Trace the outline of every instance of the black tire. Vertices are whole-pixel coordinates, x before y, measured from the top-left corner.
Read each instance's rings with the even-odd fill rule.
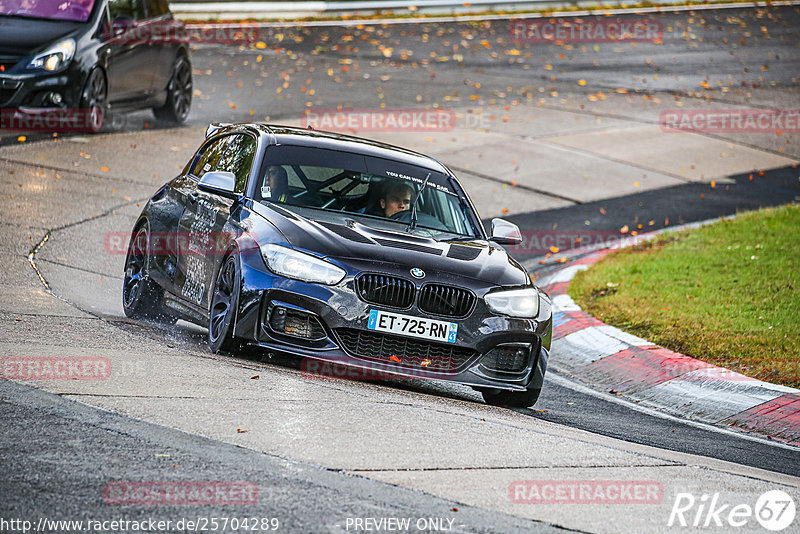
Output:
[[[175,124],[180,124],[184,123],[189,115],[193,93],[193,86],[191,65],[189,61],[185,56],[181,56],[175,62],[167,89],[167,97],[164,105],[153,109],[154,115],[157,119]]]
[[[208,339],[211,351],[215,353],[223,352],[232,353],[238,353],[241,348],[241,343],[233,334],[233,325],[239,300],[239,295],[241,288],[241,272],[237,256],[235,254],[227,257],[223,262],[215,281],[211,304],[209,312]]]
[[[485,391],[480,391],[485,401],[488,405],[521,408],[526,408],[534,406],[538,399],[541,393],[541,388],[529,389],[523,392],[501,390]]]
[[[178,318],[168,312],[164,305],[164,290],[155,282],[151,280],[148,274],[149,244],[149,236],[146,226],[140,226],[134,233],[129,245],[126,257],[123,287],[123,309],[126,316],[133,319],[154,321],[169,324],[174,324]]]
[[[87,111],[91,116],[88,122],[88,128],[91,132],[96,133],[102,129],[107,111],[108,86],[105,75],[101,69],[97,68],[90,72],[81,95],[80,108]]]

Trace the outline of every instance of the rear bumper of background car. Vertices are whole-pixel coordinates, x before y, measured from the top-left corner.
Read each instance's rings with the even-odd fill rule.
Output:
[[[478,299],[474,309],[466,318],[458,319],[429,316],[414,306],[401,312],[408,315],[458,322],[459,326],[456,343],[447,344],[376,332],[367,328],[370,309],[397,310],[364,302],[357,296],[353,277],[349,276],[336,287],[307,283],[274,275],[258,264],[260,258],[246,258],[244,254],[242,265],[243,282],[235,328],[235,335],[265,349],[306,358],[300,365],[307,374],[342,374],[336,370],[346,367],[354,371],[345,373],[344,378],[382,379],[432,379],[452,381],[477,388],[521,391],[540,387],[546,370],[552,319],[548,316],[543,320],[521,319],[499,316],[488,311],[482,299]],[[317,362],[328,362],[337,366],[321,365]]]

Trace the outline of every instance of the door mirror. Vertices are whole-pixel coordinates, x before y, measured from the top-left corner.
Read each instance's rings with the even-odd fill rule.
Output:
[[[126,16],[119,16],[113,20],[112,25],[112,36],[116,37],[121,35],[125,33],[129,30],[134,26],[134,19],[130,17]]]
[[[492,233],[491,240],[502,245],[514,245],[522,243],[522,236],[518,226],[505,220],[498,218],[494,218],[492,221]]]
[[[211,171],[205,173],[200,180],[198,186],[199,189],[214,193],[228,197],[234,197],[238,195],[235,192],[235,186],[236,180],[235,176],[232,172],[222,171]]]

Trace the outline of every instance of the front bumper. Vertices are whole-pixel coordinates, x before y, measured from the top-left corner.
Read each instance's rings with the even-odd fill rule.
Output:
[[[378,379],[432,379],[452,381],[481,389],[499,389],[517,391],[540,388],[546,370],[552,322],[551,316],[534,319],[521,319],[495,315],[488,310],[479,294],[473,311],[465,318],[456,319],[426,314],[414,305],[404,310],[364,302],[357,295],[353,272],[336,286],[306,283],[277,276],[264,270],[262,258],[249,258],[245,255],[242,262],[243,283],[235,326],[235,335],[265,349],[290,354],[317,362],[329,362],[362,371],[346,375],[351,378]],[[378,332],[367,328],[369,313],[373,308],[431,319],[453,321],[459,324],[456,342],[451,344],[433,342]],[[276,307],[315,318],[320,324],[305,333],[310,336],[303,338],[278,331],[271,322]],[[511,367],[497,365],[497,347],[502,349],[528,347],[528,355]],[[313,375],[313,370],[324,372],[332,368],[304,362],[303,369]],[[391,347],[389,353],[382,353],[383,347]],[[426,352],[438,356],[425,357]],[[368,345],[371,350],[361,350]],[[377,342],[381,349],[374,349]]]
[[[20,74],[10,74],[0,75],[0,108],[25,108],[58,107],[64,109],[75,108],[79,106],[84,79],[80,70],[68,67],[67,70],[55,73],[36,72]],[[47,99],[50,93],[59,93],[62,98],[61,103],[57,105]]]
[[[12,74],[0,76],[0,125],[3,131],[84,132],[96,132],[102,122],[102,116],[97,115],[97,110],[80,109],[81,91],[84,81],[79,71],[69,69],[55,74],[46,73]]]

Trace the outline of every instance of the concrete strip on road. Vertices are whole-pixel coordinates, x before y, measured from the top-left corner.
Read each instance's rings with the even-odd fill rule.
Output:
[[[607,198],[608,192],[613,189],[619,196],[637,191],[674,186],[681,183],[675,178],[655,172],[645,172],[629,164],[610,161],[606,156],[599,158],[587,152],[566,154],[563,149],[537,141],[520,141],[514,140],[514,150],[510,151],[508,142],[485,145],[479,148],[462,149],[442,154],[444,160],[457,161],[460,169],[492,175],[503,181],[516,183],[540,190],[557,192],[561,196],[572,199],[577,202],[586,202]],[[564,159],[569,159],[571,163],[569,171],[563,168]]]
[[[553,137],[541,140],[557,145],[574,149],[580,154],[588,153],[643,169],[649,177],[654,172],[683,180],[708,182],[715,180],[721,183],[725,176],[783,167],[798,163],[798,160],[693,133],[664,133],[659,126],[644,125],[631,128]]]
[[[468,193],[483,221],[497,216],[501,218],[514,213],[526,213],[532,211],[548,209],[573,205],[570,201],[539,193],[526,188],[519,187],[493,180],[465,171],[453,169]]]
[[[501,183],[523,185],[532,191],[550,191],[575,202],[588,202],[608,198],[611,190],[616,196],[669,187],[695,181],[726,183],[726,176],[796,164],[797,160],[728,141],[693,133],[664,133],[659,126],[638,124],[622,118],[591,116],[573,111],[520,105],[513,109],[515,120],[506,122],[501,119],[510,112],[499,106],[486,106],[479,114],[473,113],[473,108],[453,108],[458,118],[456,127],[450,131],[402,132],[346,131],[353,135],[365,136],[430,154],[456,169],[458,176],[464,175],[467,189],[485,190],[485,184],[474,176],[489,176]],[[501,216],[544,208],[549,201],[539,193],[530,197],[531,205],[526,211],[520,201],[500,207]],[[484,218],[498,213],[496,203],[483,209],[480,199],[485,197],[476,195],[478,208]],[[564,200],[553,197],[548,208],[564,207]],[[282,121],[300,126],[301,120]],[[571,161],[568,170],[563,166],[566,160]]]

